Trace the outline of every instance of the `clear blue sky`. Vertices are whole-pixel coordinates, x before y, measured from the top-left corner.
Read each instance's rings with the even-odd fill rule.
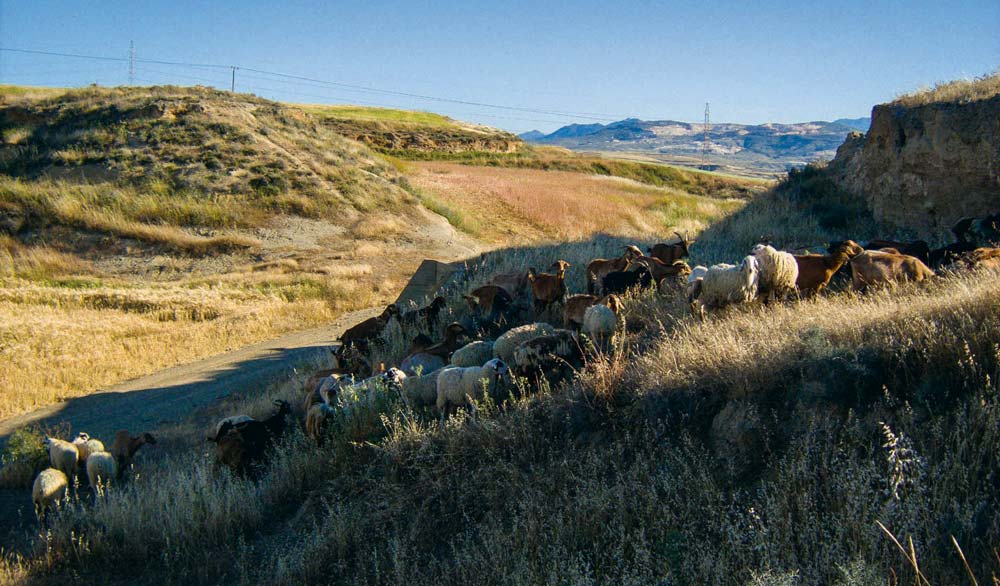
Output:
[[[936,1],[752,2],[478,2],[474,0],[429,2],[355,2],[138,0],[134,2],[25,0],[0,0],[0,47],[126,57],[132,39],[139,59],[237,65],[372,88],[539,110],[588,114],[583,116],[502,110],[307,83],[240,71],[236,77],[236,89],[290,102],[365,103],[434,111],[519,132],[534,128],[550,131],[565,124],[627,117],[700,121],[706,101],[711,102],[712,120],[745,123],[806,121],[868,116],[872,105],[933,82],[986,74],[1000,67],[1000,0]],[[128,64],[0,52],[0,82],[54,86],[126,84]],[[231,73],[227,70],[138,63],[137,83],[209,84],[228,88]]]

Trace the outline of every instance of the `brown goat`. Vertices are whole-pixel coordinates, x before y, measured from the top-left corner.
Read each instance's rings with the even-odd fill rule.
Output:
[[[386,325],[392,317],[399,315],[399,308],[394,304],[389,304],[381,315],[367,319],[352,327],[347,329],[340,337],[342,348],[352,345],[357,346],[362,349],[367,349],[368,344],[381,335]]]
[[[658,259],[668,265],[672,264],[676,261],[689,256],[689,247],[696,241],[687,239],[686,235],[682,236],[679,232],[673,232],[678,236],[679,242],[659,243],[647,249],[650,255]]]
[[[121,480],[124,476],[125,471],[130,467],[135,453],[144,445],[154,445],[157,443],[155,437],[148,432],[136,437],[131,436],[127,430],[119,430],[116,434],[110,451],[117,464],[116,480]]]
[[[411,326],[415,326],[421,323],[429,325],[433,324],[447,303],[444,297],[437,296],[428,306],[399,314],[398,318],[401,324]]]
[[[850,260],[852,275],[852,287],[858,291],[863,291],[872,286],[909,281],[923,281],[935,275],[933,271],[917,258],[912,256],[874,251],[866,251]]]
[[[497,285],[484,285],[471,291],[469,295],[463,296],[472,311],[479,311],[481,315],[486,316],[492,315],[495,309],[499,311],[508,308],[513,302],[513,297],[504,287]]]
[[[834,274],[854,256],[864,251],[861,247],[850,241],[830,248],[830,253],[825,255],[815,254],[793,255],[798,265],[799,272],[796,282],[796,286],[800,293],[808,297],[812,297],[818,294],[826,287]]]
[[[674,277],[683,278],[691,273],[691,269],[689,265],[682,261],[678,260],[668,264],[655,257],[649,256],[642,256],[632,260],[626,269],[627,271],[639,270],[639,267],[646,267],[655,281],[659,286],[667,277]]]
[[[1000,270],[1000,248],[981,247],[961,255],[958,262],[966,267],[964,268],[982,270]]]
[[[637,247],[633,245],[629,245],[624,248],[625,252],[621,257],[609,259],[594,259],[589,262],[586,268],[587,293],[594,294],[606,275],[612,272],[624,271],[630,261],[634,258],[643,256],[641,250]]]
[[[493,276],[487,284],[503,288],[513,298],[517,298],[524,294],[528,289],[528,278],[526,272],[514,272],[498,274]]]
[[[583,320],[583,316],[587,308],[597,303],[599,298],[595,295],[587,294],[577,294],[569,297],[565,300],[564,309],[564,328],[571,329],[578,329],[582,326]]]
[[[555,273],[537,273],[533,267],[529,268],[528,277],[532,292],[536,314],[545,311],[552,303],[563,302],[566,295],[565,276],[566,269],[572,265],[564,260],[558,260],[550,266],[548,270],[555,270]]]
[[[864,250],[877,250],[888,251],[885,249],[894,249],[897,254],[902,254],[915,257],[921,260],[925,264],[929,263],[930,248],[927,242],[922,240],[918,240],[907,242],[874,239],[868,242],[864,245]]]

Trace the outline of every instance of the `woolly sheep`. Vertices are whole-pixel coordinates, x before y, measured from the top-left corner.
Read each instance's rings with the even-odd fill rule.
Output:
[[[518,346],[514,354],[514,369],[517,374],[535,380],[539,377],[544,377],[550,384],[554,385],[568,377],[583,366],[584,356],[576,333],[566,329],[557,329],[553,335],[543,336],[526,341]]]
[[[515,349],[521,343],[536,337],[554,334],[555,328],[548,323],[540,322],[533,323],[513,328],[497,338],[493,346],[493,357],[498,358],[506,363],[512,362]]]
[[[435,406],[437,399],[437,379],[439,372],[420,376],[407,376],[403,383],[403,401],[412,409],[417,409]]]
[[[708,271],[708,267],[701,265],[693,267],[691,274],[688,275],[686,285],[685,292],[687,297],[688,303],[692,303],[700,296],[702,280]]]
[[[791,294],[796,292],[796,281],[798,277],[799,270],[797,262],[792,254],[777,250],[770,245],[758,244],[752,250],[752,254],[758,259],[759,271],[757,289],[757,295],[768,302],[774,299],[785,300]]]
[[[420,352],[406,357],[400,364],[400,368],[409,375],[418,374],[428,374],[436,371],[446,366],[447,362],[445,358],[436,355]]]
[[[493,394],[501,384],[510,382],[509,368],[503,360],[496,358],[479,367],[447,367],[438,373],[436,384],[437,390],[436,407],[440,413],[442,423],[454,407],[463,406],[474,407],[470,400],[481,400],[485,393]]]
[[[68,476],[61,470],[54,468],[47,468],[39,473],[33,484],[32,495],[36,516],[44,522],[47,516],[48,510],[54,507],[58,507],[61,500],[65,497],[69,484]]]
[[[584,315],[583,330],[587,335],[596,340],[602,340],[612,336],[614,334],[617,323],[617,315],[612,309],[604,305],[594,305],[586,309]]]
[[[479,366],[490,360],[493,357],[494,341],[474,341],[460,348],[453,353],[450,362],[452,366],[466,367]]]
[[[341,386],[337,395],[336,399],[331,398],[331,404],[343,410],[348,414],[355,408],[373,408],[379,395],[396,392],[402,394],[403,385],[408,377],[404,372],[397,368],[391,368],[385,372],[375,376],[367,378],[353,384]]]
[[[745,303],[753,300],[757,294],[758,262],[755,256],[751,255],[744,258],[740,265],[718,264],[710,267],[701,282],[701,292],[697,301],[701,309],[708,308],[721,308],[734,303]]]
[[[113,455],[105,451],[100,451],[89,454],[86,463],[87,476],[91,487],[96,491],[102,486],[108,486],[117,477],[118,471],[118,465]]]
[[[49,454],[50,463],[51,467],[61,471],[69,478],[73,478],[77,469],[79,454],[79,446],[73,443],[50,437],[45,439],[45,446]]]

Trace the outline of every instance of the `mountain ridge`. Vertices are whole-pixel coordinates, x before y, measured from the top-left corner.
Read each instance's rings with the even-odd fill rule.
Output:
[[[709,162],[736,162],[765,169],[781,170],[820,159],[833,159],[838,147],[849,133],[867,125],[868,118],[793,123],[770,123],[751,125],[731,123],[714,123],[709,126],[707,148]],[[572,150],[645,152],[660,155],[703,158],[705,147],[705,133],[703,124],[668,120],[641,120],[634,117],[606,124],[570,124],[548,134],[533,130],[519,136],[527,142],[564,147]]]

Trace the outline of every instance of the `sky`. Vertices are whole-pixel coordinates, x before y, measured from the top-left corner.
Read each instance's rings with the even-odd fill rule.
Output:
[[[136,2],[27,0],[0,0],[0,48],[112,57],[118,62],[0,51],[0,83],[50,86],[127,85],[129,42],[135,42],[135,84],[213,85],[228,90],[236,66],[236,90],[284,101],[307,103],[347,103],[427,110],[516,132],[537,129],[548,132],[569,123],[604,123],[629,117],[700,122],[709,101],[712,121],[752,124],[865,117],[874,105],[936,82],[985,75],[1000,68],[1000,0],[942,2],[861,0],[815,3],[804,1],[723,2],[523,1],[353,2],[140,0]],[[148,60],[218,66],[167,65]]]

